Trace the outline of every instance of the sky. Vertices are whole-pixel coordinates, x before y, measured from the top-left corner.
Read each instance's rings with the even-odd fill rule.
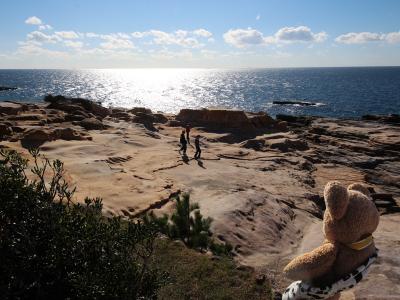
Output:
[[[277,67],[379,66],[400,65],[400,0],[241,0],[186,1],[170,0],[115,0],[111,1],[89,0],[14,0],[1,2],[0,19],[0,68],[148,68],[166,67],[179,68],[254,68]]]

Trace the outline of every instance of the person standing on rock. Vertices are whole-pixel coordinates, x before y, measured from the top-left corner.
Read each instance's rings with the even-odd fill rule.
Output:
[[[185,129],[184,131],[183,129],[180,137],[180,141],[181,147],[179,151],[183,151],[183,154],[186,155],[187,146],[187,142],[185,138]]]
[[[189,124],[187,124],[186,127],[186,139],[188,144],[190,144],[190,136],[189,138],[191,128]]]
[[[201,154],[200,141],[200,137],[198,134],[195,139],[195,147],[196,151],[194,157],[196,159],[200,159]]]

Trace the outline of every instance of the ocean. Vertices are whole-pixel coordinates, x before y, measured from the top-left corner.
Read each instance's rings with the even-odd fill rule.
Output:
[[[400,67],[348,67],[344,68],[300,68],[227,70],[211,69],[125,69],[61,70],[0,70],[0,86],[17,87],[16,90],[0,91],[0,100],[12,100],[28,102],[41,101],[46,94],[80,97],[102,102],[106,106],[130,107],[144,106],[156,111],[175,113],[184,108],[196,108],[219,107],[255,111],[265,111],[271,115],[281,114],[302,115],[314,115],[334,117],[357,118],[366,114],[381,114],[400,113]],[[274,104],[273,101],[299,101],[312,103],[314,105],[304,106],[296,104]]]

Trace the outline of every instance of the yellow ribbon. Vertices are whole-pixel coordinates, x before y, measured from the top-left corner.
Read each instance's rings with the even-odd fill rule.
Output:
[[[373,243],[373,237],[374,236],[370,235],[365,238],[356,242],[348,244],[347,245],[348,247],[352,249],[357,250],[359,251],[364,249]]]

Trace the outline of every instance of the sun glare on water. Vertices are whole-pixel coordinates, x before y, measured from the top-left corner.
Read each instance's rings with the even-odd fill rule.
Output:
[[[89,90],[94,91],[96,95],[87,95],[91,98],[98,99],[105,99],[104,105],[118,107],[151,106],[154,110],[166,112],[175,112],[177,108],[188,107],[197,107],[202,105],[196,99],[202,98],[200,94],[205,94],[203,86],[206,78],[211,75],[207,70],[199,69],[103,69],[101,70],[90,70],[97,79],[93,84],[107,82],[106,86],[99,86]],[[193,91],[193,85],[197,84],[198,88]],[[103,95],[98,95],[99,91]],[[193,92],[197,93],[194,96]]]

